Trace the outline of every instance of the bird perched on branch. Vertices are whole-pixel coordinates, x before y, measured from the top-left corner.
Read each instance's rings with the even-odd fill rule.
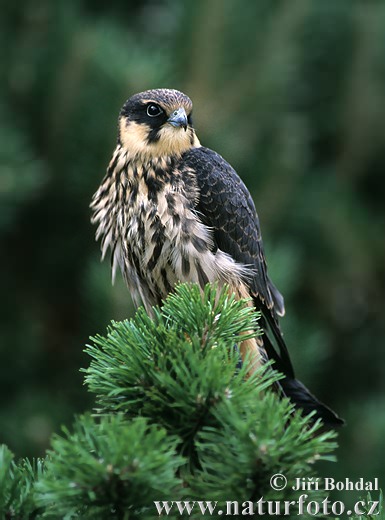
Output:
[[[276,368],[286,376],[280,383],[281,391],[306,413],[314,412],[329,426],[343,423],[336,414],[320,402],[296,379],[286,346],[279,327],[278,316],[284,315],[284,299],[268,276],[258,217],[250,193],[233,168],[216,152],[201,146],[192,124],[192,102],[185,94],[173,89],[155,89],[136,94],[127,100],[120,112],[118,130],[118,141],[106,174],[91,203],[93,213],[92,222],[97,224],[96,238],[101,240],[102,257],[111,249],[112,277],[120,269],[137,306],[143,304],[149,313],[152,306],[160,304],[179,282],[195,282],[203,288],[210,281],[228,285],[238,298],[251,298],[254,305],[262,313],[261,323],[265,333],[259,341],[246,341],[240,346],[243,358],[247,351],[256,359],[274,359]]]

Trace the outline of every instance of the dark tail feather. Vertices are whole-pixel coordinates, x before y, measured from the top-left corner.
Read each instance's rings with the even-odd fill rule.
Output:
[[[273,322],[269,320],[271,329],[279,348],[279,354],[273,346],[265,330],[263,337],[263,344],[267,355],[269,359],[274,361],[273,368],[287,377],[276,383],[280,391],[291,400],[295,407],[302,410],[304,415],[307,415],[314,411],[316,412],[313,416],[315,420],[319,418],[322,420],[325,426],[333,428],[344,424],[344,420],[339,417],[336,413],[316,398],[295,376],[286,345],[280,332]]]
[[[286,377],[278,382],[284,394],[292,401],[294,405],[302,410],[304,415],[307,415],[314,411],[316,412],[314,415],[314,419],[321,418],[324,425],[333,428],[344,425],[344,420],[339,417],[336,413],[316,398],[299,380]]]

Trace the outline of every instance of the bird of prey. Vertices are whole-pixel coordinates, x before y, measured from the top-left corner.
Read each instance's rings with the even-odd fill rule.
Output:
[[[279,384],[281,392],[307,414],[315,409],[315,418],[321,418],[326,425],[335,426],[342,423],[341,419],[331,410],[315,398],[295,376],[286,346],[279,327],[278,317],[284,315],[284,299],[268,276],[258,217],[250,193],[236,172],[219,154],[201,145],[194,130],[191,117],[192,103],[189,97],[179,91],[171,89],[155,89],[139,93],[129,98],[120,111],[117,144],[105,176],[91,203],[93,212],[92,223],[97,224],[96,240],[101,239],[102,258],[111,249],[112,277],[120,268],[136,306],[143,304],[149,313],[153,305],[159,305],[179,282],[198,283],[202,288],[208,283],[226,284],[237,298],[249,298],[262,315],[260,322],[265,333],[260,341],[245,341],[240,345],[242,357],[248,352],[250,358],[275,361],[274,367],[286,376]]]

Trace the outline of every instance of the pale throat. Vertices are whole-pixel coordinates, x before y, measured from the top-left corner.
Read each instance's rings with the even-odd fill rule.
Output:
[[[162,127],[159,132],[159,138],[156,142],[148,143],[148,137],[150,130],[149,126],[132,121],[128,122],[125,118],[121,118],[119,122],[120,140],[123,147],[131,157],[138,156],[146,158],[156,158],[156,157],[181,155],[185,152],[192,148],[201,147],[200,143],[194,131],[190,126],[186,131],[182,128],[176,128],[171,125],[167,124]]]

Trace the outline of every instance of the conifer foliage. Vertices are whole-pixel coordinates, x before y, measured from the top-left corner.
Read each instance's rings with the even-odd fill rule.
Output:
[[[150,318],[141,308],[132,320],[111,324],[106,336],[96,336],[86,350],[93,360],[85,371],[85,383],[96,396],[97,408],[94,415],[87,414],[77,418],[71,430],[64,428],[62,434],[54,436],[45,461],[15,463],[11,452],[4,445],[0,451],[0,502],[1,518],[129,519],[158,517],[153,501],[192,500],[213,500],[220,504],[227,500],[256,501],[262,496],[267,500],[296,500],[296,494],[290,486],[280,492],[272,490],[269,483],[272,474],[283,473],[288,480],[315,475],[314,463],[320,459],[333,460],[334,433],[320,433],[319,426],[295,412],[287,400],[278,398],[269,388],[280,378],[269,365],[247,378],[247,366],[240,367],[237,347],[242,339],[258,334],[258,314],[244,301],[237,301],[225,289],[207,286],[203,298],[197,285],[180,285],[161,308],[155,308]],[[193,511],[189,518],[203,518]]]

